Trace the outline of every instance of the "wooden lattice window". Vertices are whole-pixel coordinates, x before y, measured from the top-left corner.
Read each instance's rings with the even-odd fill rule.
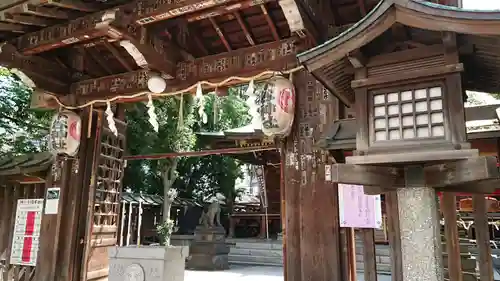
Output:
[[[123,158],[124,144],[124,136],[120,134],[116,138],[107,128],[103,132],[102,141],[100,145],[100,153],[97,171],[97,181],[95,197],[94,225],[109,226],[118,226],[118,220],[121,186],[121,180],[123,176],[123,168],[124,162]]]
[[[440,85],[435,85],[428,87],[420,87],[413,89],[372,94],[372,116],[371,129],[374,142],[387,141],[405,141],[419,139],[445,139],[445,134],[443,104],[443,96],[444,88]]]

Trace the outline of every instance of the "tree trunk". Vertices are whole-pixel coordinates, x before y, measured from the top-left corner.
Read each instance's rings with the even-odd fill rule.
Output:
[[[176,170],[178,161],[176,158],[172,158],[170,163],[166,163],[162,172],[163,184],[164,193],[163,216],[163,222],[167,222],[170,218],[171,208],[173,201],[168,196],[169,192],[177,177],[176,174]]]

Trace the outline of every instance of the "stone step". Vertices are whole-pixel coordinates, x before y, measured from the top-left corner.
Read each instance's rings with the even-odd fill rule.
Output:
[[[250,242],[238,242],[234,244],[236,245],[232,245],[231,248],[253,249],[259,249],[274,250],[278,250],[282,251],[283,247],[281,243],[277,243],[271,242],[270,243],[264,242],[260,243]]]
[[[283,257],[283,253],[281,249],[278,250],[260,249],[240,248],[238,247],[231,247],[230,254],[240,255],[261,256],[265,256],[282,258]]]
[[[242,264],[263,265],[283,266],[283,261],[282,257],[264,256],[254,256],[246,255],[232,254],[233,253],[229,254],[229,263],[232,264]]]

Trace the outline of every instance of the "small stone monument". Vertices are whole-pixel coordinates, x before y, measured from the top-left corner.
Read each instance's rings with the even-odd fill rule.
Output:
[[[194,238],[191,244],[189,257],[186,265],[187,269],[200,270],[224,270],[229,269],[229,265],[228,256],[230,249],[229,245],[226,243],[225,238],[226,230],[221,226],[220,219],[220,203],[224,203],[225,197],[219,193],[215,196],[216,200],[209,205],[206,211],[202,213],[199,222],[200,225],[195,229]]]
[[[157,226],[157,230],[163,245],[157,246],[139,246],[111,247],[108,249],[109,259],[109,281],[184,281],[185,271],[185,261],[188,256],[189,250],[189,246],[171,246],[170,239],[173,227],[173,222],[169,219],[170,207],[177,195],[176,189],[170,189],[167,193],[164,204],[168,204],[165,208],[167,214],[164,223]]]

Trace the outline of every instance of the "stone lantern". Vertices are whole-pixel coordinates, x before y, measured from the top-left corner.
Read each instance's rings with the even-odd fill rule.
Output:
[[[356,149],[354,156],[346,157],[346,164],[335,164],[330,168],[334,182],[365,185],[365,193],[375,194],[396,191],[401,239],[401,249],[403,280],[443,280],[440,229],[436,196],[436,189],[452,192],[488,193],[495,189],[499,177],[495,157],[480,157],[477,149],[472,149],[467,141],[463,100],[464,87],[487,90],[488,84],[481,82],[473,68],[481,64],[477,57],[490,47],[488,40],[493,40],[491,46],[500,47],[492,36],[500,36],[500,30],[493,30],[490,25],[500,26],[500,17],[499,13],[471,12],[421,1],[405,0],[383,0],[367,16],[345,32],[321,45],[298,56],[300,63],[343,102],[354,109],[357,126],[356,139]],[[472,47],[466,45],[477,43]]]

